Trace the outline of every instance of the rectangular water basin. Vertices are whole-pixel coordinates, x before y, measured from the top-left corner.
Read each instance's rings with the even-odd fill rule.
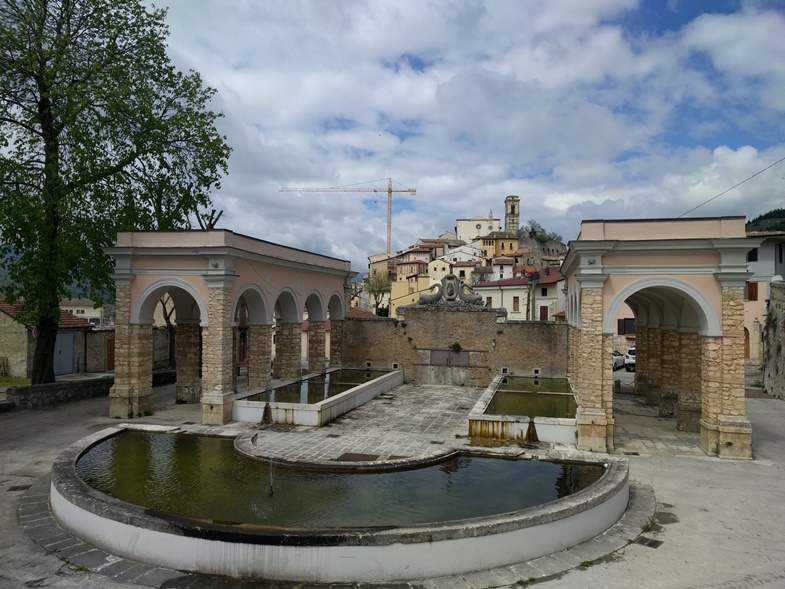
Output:
[[[400,370],[391,372],[363,370],[340,369],[289,384],[267,391],[262,390],[252,391],[245,396],[234,401],[233,408],[233,420],[258,423],[267,418],[273,423],[296,425],[321,426],[356,408],[383,393],[403,384],[403,374]]]
[[[566,379],[539,379],[527,377],[515,377],[498,375],[478,401],[469,416],[469,437],[484,437],[502,439],[517,439],[523,441],[537,441],[575,446],[577,438],[576,415],[577,404]]]

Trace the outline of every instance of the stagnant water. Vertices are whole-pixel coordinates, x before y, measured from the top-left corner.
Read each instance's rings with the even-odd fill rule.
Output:
[[[603,471],[602,465],[470,457],[459,457],[437,465],[404,471],[360,474],[317,472],[256,461],[236,453],[231,439],[185,434],[154,433],[129,430],[105,440],[88,450],[78,461],[76,467],[78,475],[91,486],[109,495],[128,502],[162,511],[223,523],[245,523],[287,527],[351,527],[396,526],[470,518],[514,511],[548,502],[571,494],[598,480]]]
[[[502,379],[497,390],[514,391],[539,392],[564,393],[570,393],[568,379],[560,378],[542,378],[515,376],[507,376]]]
[[[374,379],[387,373],[386,371],[374,370],[361,370],[341,369],[332,372],[270,390],[250,396],[244,399],[248,401],[314,404],[351,389],[358,385]]]
[[[577,406],[572,394],[557,394],[507,391],[497,390],[485,410],[484,414],[495,415],[517,415],[530,417],[569,418],[575,418]]]

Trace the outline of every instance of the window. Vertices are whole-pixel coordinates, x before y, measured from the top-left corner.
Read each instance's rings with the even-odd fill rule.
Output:
[[[546,287],[542,287],[541,290],[541,296],[546,297],[548,294],[548,288]]]
[[[460,270],[459,273],[459,277],[461,278],[465,278],[465,270]]]
[[[747,301],[758,301],[758,282],[748,282],[747,285]]]
[[[501,250],[503,251],[505,248],[505,243],[503,242],[501,242]]]
[[[747,255],[747,261],[749,262],[758,261],[758,248],[754,248],[749,251]]]
[[[518,296],[514,296],[513,299],[513,310],[514,312],[518,312],[520,310],[519,307],[519,298]]]
[[[491,308],[492,306],[492,297],[488,296],[487,298],[486,296],[486,308]]]
[[[635,320],[632,318],[625,318],[623,319],[619,319],[617,323],[617,329],[618,335],[631,335],[635,334]]]

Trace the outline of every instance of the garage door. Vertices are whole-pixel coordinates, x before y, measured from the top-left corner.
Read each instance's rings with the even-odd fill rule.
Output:
[[[69,374],[74,372],[74,364],[75,334],[73,333],[61,332],[57,334],[54,358],[54,375]]]

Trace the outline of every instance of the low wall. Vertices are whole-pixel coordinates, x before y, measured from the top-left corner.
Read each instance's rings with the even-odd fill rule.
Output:
[[[51,406],[56,406],[64,403],[97,396],[108,396],[109,390],[114,382],[114,376],[108,376],[88,380],[74,381],[66,381],[43,384],[10,387],[6,393],[7,399],[14,402],[17,409],[36,409]]]
[[[6,393],[7,400],[15,402],[16,409],[36,409],[49,406],[56,406],[65,403],[98,396],[108,396],[110,388],[114,385],[114,375],[109,375],[93,378],[89,378],[34,385],[27,385],[10,387]],[[159,370],[152,373],[152,386],[172,383],[176,382],[176,370]]]

